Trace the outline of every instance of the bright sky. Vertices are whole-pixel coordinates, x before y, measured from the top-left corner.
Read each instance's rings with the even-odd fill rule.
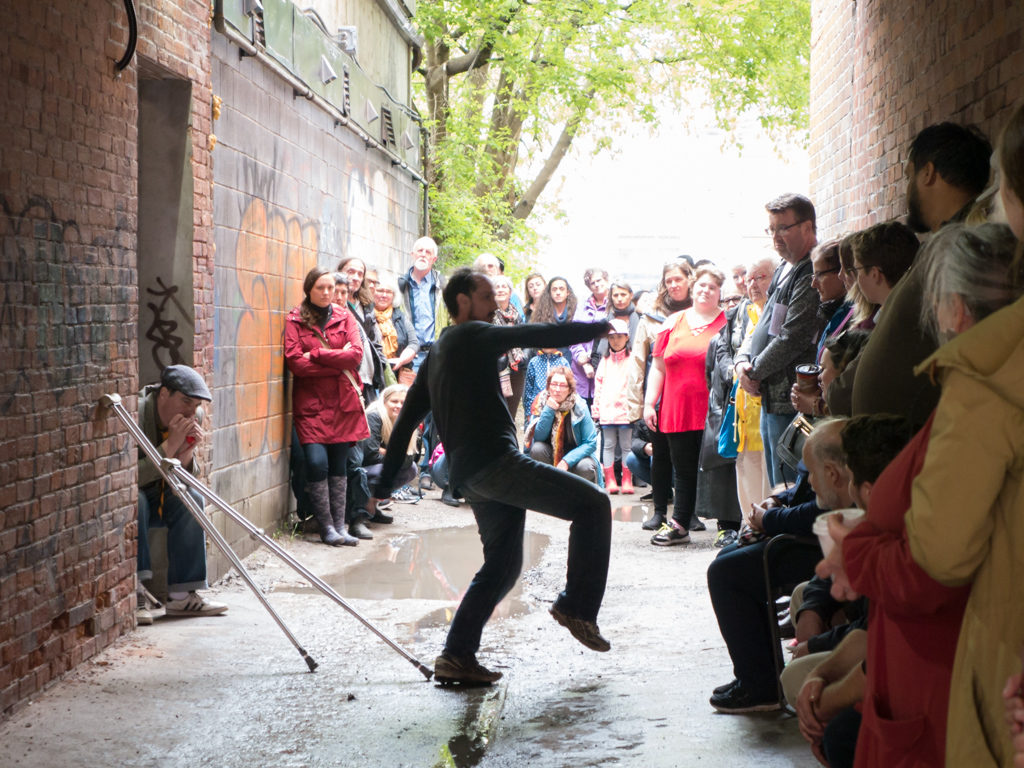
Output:
[[[725,144],[725,135],[708,119],[694,120],[689,133],[670,115],[653,136],[643,127],[616,142],[616,148],[593,157],[585,143],[573,148],[542,197],[542,203],[556,196],[567,216],[559,219],[538,213],[537,227],[547,241],[538,266],[546,278],[559,274],[569,279],[578,293],[583,289],[581,272],[589,266],[602,266],[630,280],[634,289],[654,287],[663,263],[678,254],[711,259],[724,267],[753,258],[762,252],[774,253],[764,230],[768,220],[763,205],[778,194],[790,192],[808,193],[808,152],[799,146],[775,147],[753,119],[738,129],[742,148]]]

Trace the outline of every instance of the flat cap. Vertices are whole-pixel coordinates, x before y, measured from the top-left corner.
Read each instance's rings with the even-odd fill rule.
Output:
[[[161,374],[161,385],[173,391],[180,391],[186,396],[212,402],[212,395],[200,374],[191,367],[179,364],[167,366]]]

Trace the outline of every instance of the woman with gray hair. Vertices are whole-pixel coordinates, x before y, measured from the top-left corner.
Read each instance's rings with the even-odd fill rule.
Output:
[[[415,377],[411,364],[420,348],[419,341],[410,316],[404,310],[396,282],[392,277],[385,275],[380,278],[374,292],[374,312],[381,339],[384,356],[398,383],[410,386]]]
[[[1024,301],[1020,297],[1024,287],[1015,238],[1007,227],[993,223],[972,227],[956,224],[942,228],[924,249],[926,320],[945,343],[915,370],[941,382],[940,402],[923,428],[874,482],[854,486],[867,508],[866,520],[851,532],[830,524],[830,532],[839,545],[819,569],[819,575],[832,575],[836,597],[863,594],[869,599],[868,641],[863,718],[857,745],[857,765],[894,765],[905,764],[999,766],[1013,761],[1009,730],[1003,724],[1002,688],[1008,676],[1020,671],[1019,651],[1024,641],[1024,589],[1019,576],[1024,570],[1024,387]]]
[[[499,358],[499,378],[503,396],[510,413],[514,420],[523,395],[526,372],[526,352],[520,348],[512,348],[506,354]],[[509,278],[502,274],[491,277],[497,308],[493,321],[495,325],[519,325],[525,322],[523,315],[512,301],[513,295],[513,287]]]

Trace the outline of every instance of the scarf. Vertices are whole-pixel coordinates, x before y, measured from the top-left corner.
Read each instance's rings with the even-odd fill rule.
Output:
[[[510,301],[508,307],[504,310],[498,307],[495,313],[493,323],[498,326],[509,326],[523,323],[523,318],[515,306]],[[520,362],[526,357],[521,348],[516,347],[509,350],[507,354],[508,365],[502,366],[501,370],[506,370],[510,367],[517,370]]]
[[[375,310],[376,318],[382,339],[382,345],[385,358],[390,359],[398,356],[398,342],[397,331],[392,321],[393,307],[389,307],[385,310]]]
[[[576,399],[575,395],[570,395],[556,408],[551,437],[553,457],[552,462],[556,466],[564,457],[567,452],[576,446],[571,426],[571,411]]]
[[[665,302],[665,306],[669,311],[670,314],[689,307],[692,303],[689,297],[680,301],[675,301],[666,295]]]
[[[626,308],[620,309],[612,307],[612,313],[613,317],[630,317],[635,311],[635,305],[631,302]]]

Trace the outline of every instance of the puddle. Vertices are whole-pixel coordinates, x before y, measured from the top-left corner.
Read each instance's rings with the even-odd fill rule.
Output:
[[[415,533],[392,535],[365,560],[340,572],[321,576],[341,597],[374,600],[397,600],[408,599],[459,602],[483,560],[481,544],[476,526],[442,528]],[[524,571],[536,565],[549,542],[549,536],[527,532],[524,537]],[[511,591],[495,610],[493,617],[519,616],[527,611],[522,599],[522,580]],[[455,607],[444,607],[428,614],[415,623],[418,628],[449,624]],[[279,592],[299,594],[316,592],[314,588],[306,586],[278,587]]]
[[[627,522],[641,522],[646,519],[651,515],[653,508],[652,504],[636,502],[629,504],[622,503],[614,497],[612,497],[612,518],[614,521]]]

